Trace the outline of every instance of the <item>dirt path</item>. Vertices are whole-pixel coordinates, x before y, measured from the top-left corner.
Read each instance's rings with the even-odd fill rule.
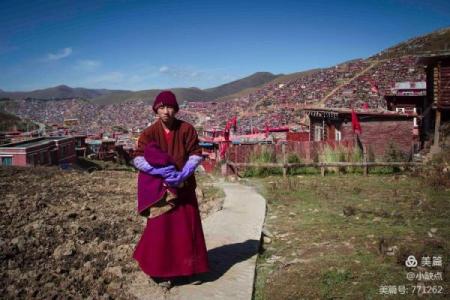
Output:
[[[318,106],[322,106],[323,107],[328,99],[332,96],[339,90],[343,88],[345,86],[349,84],[361,76],[365,74],[370,70],[379,64],[382,61],[375,61],[369,66],[360,72],[350,79],[339,85],[330,92],[322,99],[317,103]]]

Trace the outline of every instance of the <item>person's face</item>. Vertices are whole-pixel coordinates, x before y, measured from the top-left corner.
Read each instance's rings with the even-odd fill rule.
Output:
[[[162,105],[164,106],[160,106],[157,110],[157,114],[160,119],[164,122],[168,122],[172,121],[175,117],[175,115],[176,113],[174,108],[170,106],[168,106]]]

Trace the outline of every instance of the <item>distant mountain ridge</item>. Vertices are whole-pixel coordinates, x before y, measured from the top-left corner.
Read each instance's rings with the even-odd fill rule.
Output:
[[[105,95],[116,93],[125,92],[120,90],[95,89],[77,88],[72,88],[66,85],[60,85],[55,87],[44,89],[35,90],[27,92],[7,92],[0,89],[0,98],[19,99],[23,99],[30,98],[44,100],[53,100],[64,99],[77,98],[90,99]]]
[[[263,85],[283,75],[281,74],[275,75],[269,72],[257,72],[250,76],[213,88],[207,89],[204,91],[207,92],[210,99],[212,100],[220,98],[229,95],[233,94],[246,89]]]
[[[78,98],[86,99],[97,104],[110,104],[136,100],[142,100],[151,102],[162,89],[145,90],[139,91],[118,90],[96,89],[74,88],[65,85],[61,85],[55,87],[27,92],[7,92],[0,90],[0,98],[19,99],[24,99],[29,98],[43,100],[52,100]],[[228,95],[233,94],[245,89],[263,85],[282,75],[277,75],[267,72],[257,72],[247,77],[216,87],[204,90],[196,88],[174,88],[170,89],[175,93],[180,102],[185,101],[211,101]]]
[[[246,89],[263,85],[283,75],[281,74],[277,75],[267,72],[257,72],[247,77],[209,89],[187,88],[173,88],[169,90],[174,92],[177,98],[180,102],[185,101],[212,101],[229,95],[234,94]],[[98,104],[110,104],[135,100],[143,100],[151,103],[158,93],[162,91],[162,89],[156,89],[154,90],[146,90],[134,92],[126,92],[100,96],[91,100],[91,102]]]

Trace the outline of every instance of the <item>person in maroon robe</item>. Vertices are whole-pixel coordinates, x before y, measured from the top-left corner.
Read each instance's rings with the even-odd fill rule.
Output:
[[[191,124],[175,118],[175,116],[179,109],[175,95],[169,91],[163,91],[155,98],[153,109],[159,118],[156,122],[144,130],[139,138],[133,161],[134,165],[140,170],[154,176],[160,176],[169,187],[176,188],[177,197],[174,201],[174,208],[154,218],[147,219],[147,225],[135,249],[133,257],[137,260],[141,269],[156,281],[170,285],[172,279],[183,276],[188,276],[209,271],[207,252],[195,190],[196,184],[194,172],[202,159],[197,132]],[[149,164],[144,157],[145,148],[150,142],[155,142],[161,150],[166,152],[172,159],[174,165],[158,168]]]

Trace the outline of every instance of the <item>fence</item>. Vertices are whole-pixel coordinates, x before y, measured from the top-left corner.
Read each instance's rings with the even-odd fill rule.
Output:
[[[323,176],[325,176],[326,170],[329,168],[339,168],[338,169],[345,167],[361,167],[363,170],[363,174],[367,176],[369,173],[369,168],[374,167],[402,167],[406,168],[413,167],[418,167],[422,166],[422,163],[410,162],[363,162],[359,163],[351,162],[346,162],[324,163],[319,162],[303,163],[236,163],[232,161],[226,161],[227,169],[231,169],[235,175],[239,175],[238,169],[244,167],[272,168],[282,168],[284,177],[286,176],[290,168],[307,167],[311,167],[320,168],[321,174]]]
[[[273,161],[284,161],[291,155],[296,155],[301,160],[307,162],[313,162],[318,160],[319,154],[323,151],[325,147],[336,148],[337,146],[344,147],[350,150],[353,149],[353,143],[350,141],[334,142],[336,141],[327,141],[313,142],[307,141],[303,142],[293,141],[288,141],[287,143],[281,144],[246,144],[232,145],[227,152],[227,160],[230,160],[236,163],[246,163],[250,162],[252,155],[257,156],[264,152],[273,154]]]
[[[421,166],[421,163],[409,162],[391,162],[384,161],[376,162],[370,161],[367,152],[359,158],[362,161],[346,161],[318,162],[320,153],[323,153],[325,148],[334,149],[338,147],[345,149],[349,154],[353,151],[355,146],[351,141],[339,142],[291,142],[282,144],[266,144],[234,145],[230,148],[227,154],[226,163],[228,167],[237,174],[237,169],[250,167],[263,168],[281,168],[285,177],[290,169],[293,168],[308,167],[319,168],[323,177],[329,168],[337,168],[338,173],[342,168],[351,167],[362,168],[364,175],[369,175],[369,168],[378,167],[399,167],[408,168]],[[252,161],[252,157],[260,157],[262,153],[266,153],[266,159],[262,161],[256,162]],[[295,161],[288,161],[291,154],[296,155],[299,160]]]

